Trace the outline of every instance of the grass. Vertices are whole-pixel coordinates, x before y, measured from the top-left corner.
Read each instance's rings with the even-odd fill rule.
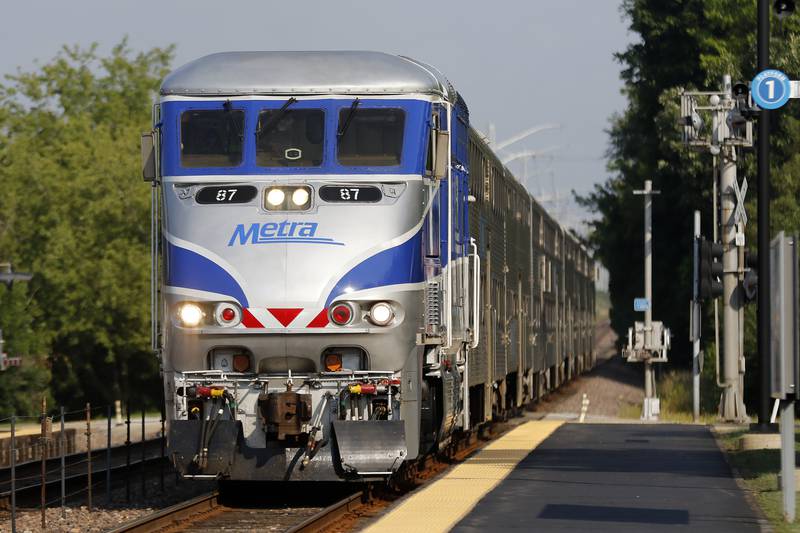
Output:
[[[717,433],[717,438],[726,454],[729,462],[738,472],[746,487],[753,495],[758,505],[777,532],[800,532],[800,521],[789,525],[783,520],[782,499],[782,494],[778,487],[778,472],[780,468],[780,450],[738,450],[738,441],[746,431],[744,429],[727,433]],[[796,434],[796,443],[800,436]]]
[[[682,423],[689,423],[693,422],[692,411],[692,378],[691,371],[685,370],[671,370],[664,374],[659,381],[658,389],[661,400],[661,419]],[[701,386],[700,423],[710,424],[716,422],[717,410],[717,404],[719,397],[718,390],[713,382],[701,376]]]
[[[678,369],[668,371],[659,376],[657,382],[657,393],[660,400],[660,420],[678,423],[692,423],[692,380],[691,371]],[[701,375],[701,390],[700,423],[711,424],[716,423],[717,402],[719,398],[719,392],[714,383],[713,375],[709,377]],[[642,410],[642,403],[626,403],[620,407],[618,416],[622,418],[640,419]]]

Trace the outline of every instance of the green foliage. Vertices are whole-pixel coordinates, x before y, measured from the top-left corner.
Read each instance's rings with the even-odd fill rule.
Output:
[[[41,399],[43,395],[51,402],[52,398],[49,389],[50,373],[46,356],[48,345],[48,333],[38,326],[41,315],[35,303],[31,298],[26,283],[16,283],[11,287],[0,284],[0,327],[3,331],[5,343],[3,350],[11,357],[22,357],[22,367],[12,367],[0,373],[0,418],[5,418],[12,414],[25,415],[32,415],[39,412]]]
[[[149,190],[139,177],[139,133],[150,128],[151,107],[155,93],[172,57],[172,47],[133,54],[123,40],[106,58],[98,57],[96,46],[85,49],[65,47],[54,59],[32,72],[18,72],[0,86],[0,185],[5,193],[0,198],[0,248],[3,260],[11,261],[17,269],[35,273],[29,287],[36,328],[41,334],[53,368],[52,388],[59,402],[76,407],[87,400],[102,404],[135,390],[141,394],[158,391],[157,363],[148,348],[149,316]],[[6,333],[13,342],[24,333],[12,326]]]
[[[735,80],[749,80],[754,76],[756,59],[756,0],[683,0],[668,2],[657,0],[626,0],[621,8],[638,40],[618,55],[628,108],[611,120],[608,167],[614,176],[579,201],[599,216],[591,226],[589,242],[610,273],[611,324],[621,337],[639,316],[632,311],[632,301],[643,291],[642,198],[631,194],[649,178],[662,194],[654,198],[654,317],[667,323],[674,333],[671,359],[683,365],[690,363],[690,347],[687,339],[691,276],[691,240],[694,210],[701,210],[704,234],[712,233],[712,164],[710,155],[689,152],[682,144],[677,124],[680,89],[697,90],[718,89],[722,75],[729,72]],[[800,157],[795,153],[800,137],[800,107],[791,103],[772,117],[772,232],[782,229],[797,231],[800,227]],[[771,64],[795,77],[800,74],[800,16],[796,15],[779,22],[772,17]],[[753,386],[759,365],[755,356],[754,309],[748,307],[745,322],[748,385]],[[751,221],[755,221],[755,156],[745,151],[739,161],[739,177],[747,176],[750,186],[747,209]],[[749,224],[746,235],[749,246],[755,248],[755,223]],[[713,320],[704,319],[704,336],[709,339]]]

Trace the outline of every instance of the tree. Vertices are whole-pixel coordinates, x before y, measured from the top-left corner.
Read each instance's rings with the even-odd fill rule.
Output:
[[[642,200],[631,193],[649,179],[663,193],[654,199],[654,316],[669,325],[675,335],[671,359],[684,364],[689,362],[687,305],[690,298],[692,213],[696,208],[703,213],[703,226],[709,234],[712,226],[711,196],[712,176],[710,155],[689,152],[681,143],[677,122],[679,89],[718,89],[722,74],[729,73],[735,79],[750,80],[755,74],[756,1],[686,0],[671,2],[655,0],[626,0],[621,8],[638,40],[618,55],[628,107],[622,114],[612,117],[608,162],[614,176],[579,201],[599,216],[590,225],[589,244],[609,271],[612,327],[623,335],[636,318],[630,302],[642,291]],[[789,106],[776,117],[772,138],[773,230],[800,228],[800,159],[795,153],[800,136],[797,107]],[[774,20],[771,49],[775,67],[800,75],[800,23],[795,16],[778,23]],[[758,374],[754,335],[754,311],[748,307],[745,345],[749,381]],[[744,152],[740,162],[740,176],[747,175],[754,186],[754,157]],[[747,200],[751,221],[757,217],[752,193]],[[755,244],[755,224],[747,227],[748,243]]]
[[[124,41],[113,48],[109,57],[98,57],[96,44],[85,50],[66,46],[55,58],[34,72],[18,72],[0,86],[0,185],[5,193],[0,198],[0,247],[4,259],[35,274],[29,285],[34,308],[39,309],[34,326],[43,331],[51,354],[52,387],[58,401],[75,407],[88,400],[105,403],[138,390],[158,398],[157,363],[149,349],[149,191],[139,177],[139,132],[149,129],[153,98],[172,58],[172,47],[133,54]]]
[[[624,65],[622,75],[629,108],[612,119],[608,167],[615,175],[579,201],[601,216],[591,224],[589,241],[597,256],[609,271],[609,291],[612,304],[611,325],[622,337],[637,317],[633,311],[633,299],[643,294],[642,198],[632,192],[643,187],[645,180],[653,180],[653,188],[662,192],[653,202],[654,260],[653,292],[654,317],[664,321],[675,332],[688,330],[686,310],[690,286],[681,283],[689,274],[691,217],[680,216],[702,205],[703,181],[682,150],[665,142],[674,138],[678,130],[663,114],[663,97],[665,90],[687,84],[698,84],[704,80],[699,66],[700,44],[692,29],[703,25],[702,1],[687,0],[679,2],[627,1],[622,7],[631,21],[630,29],[642,37],[616,58]],[[675,353],[685,352],[685,340],[675,338]]]
[[[22,357],[22,366],[8,368],[0,373],[0,418],[6,418],[11,415],[34,415],[39,413],[41,399],[44,395],[50,403],[52,396],[49,391],[50,373],[47,358],[48,336],[41,326],[37,326],[41,314],[24,283],[16,283],[11,286],[0,284],[0,327],[3,331],[5,344],[2,349],[11,357]]]

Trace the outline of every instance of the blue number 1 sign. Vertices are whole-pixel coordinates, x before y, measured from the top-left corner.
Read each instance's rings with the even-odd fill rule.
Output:
[[[791,92],[791,85],[788,76],[781,71],[774,69],[767,69],[757,74],[751,83],[751,93],[754,101],[761,109],[776,109],[781,107],[789,100]]]

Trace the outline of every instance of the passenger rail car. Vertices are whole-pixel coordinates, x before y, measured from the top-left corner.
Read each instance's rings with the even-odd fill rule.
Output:
[[[169,455],[182,476],[244,480],[366,480],[390,477],[405,463],[447,445],[452,436],[519,409],[593,363],[594,267],[585,250],[519,184],[469,123],[468,107],[449,82],[433,67],[411,59],[373,52],[239,52],[214,54],[189,63],[165,77],[154,110],[154,129],[142,136],[143,173],[153,192],[153,346],[161,361],[168,418]]]

